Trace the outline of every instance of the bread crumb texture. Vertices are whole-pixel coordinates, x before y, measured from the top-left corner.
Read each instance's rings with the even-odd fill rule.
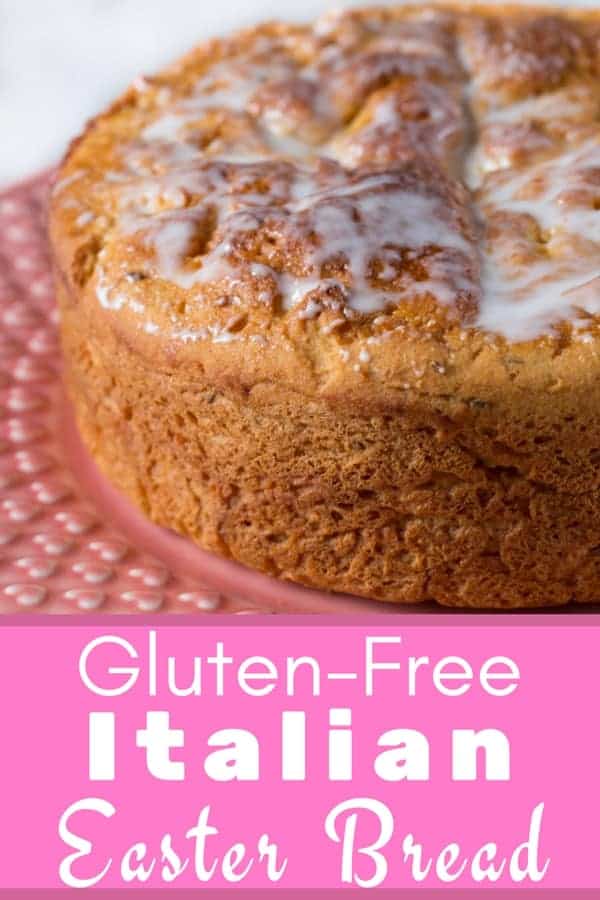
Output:
[[[433,601],[452,607],[514,608],[600,601],[600,15],[596,12],[417,5],[336,12],[307,27],[272,23],[206,43],[157,76],[141,78],[72,144],[54,184],[50,220],[68,385],[84,440],[101,468],[151,519],[210,550],[282,579],[397,603]]]

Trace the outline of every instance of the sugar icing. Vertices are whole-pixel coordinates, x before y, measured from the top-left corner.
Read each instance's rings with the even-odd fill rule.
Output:
[[[512,103],[486,96],[484,80],[460,70],[467,56],[444,33],[444,17],[428,12],[403,21],[383,23],[376,15],[358,25],[344,12],[320,20],[312,34],[316,56],[305,66],[265,37],[247,56],[214,65],[197,82],[189,96],[165,103],[124,154],[124,170],[112,173],[121,200],[119,228],[124,235],[138,234],[150,255],[154,274],[191,291],[200,303],[208,286],[217,286],[229,303],[250,284],[257,288],[259,301],[271,305],[278,299],[282,312],[315,321],[326,308],[340,314],[322,325],[331,333],[350,316],[365,315],[379,318],[389,306],[429,293],[450,307],[465,292],[477,301],[478,314],[471,324],[518,342],[550,332],[561,319],[583,324],[587,315],[600,315],[600,212],[598,200],[600,137],[598,88],[582,83]],[[551,129],[530,161],[515,167],[509,154],[490,161],[476,141],[462,173],[472,189],[461,217],[424,178],[423,185],[404,183],[391,163],[386,172],[362,170],[357,145],[336,143],[346,135],[343,107],[349,86],[339,79],[392,77],[392,90],[374,109],[368,128],[387,134],[408,126],[394,100],[393,78],[417,76],[424,88],[425,118],[442,130],[468,129],[472,114],[482,134],[491,124],[510,128],[538,122]],[[291,236],[302,245],[302,273],[287,264],[248,263],[239,249],[247,236],[259,233],[267,227],[286,239]],[[463,122],[447,119],[440,102],[447,87],[449,98],[464,92]],[[99,277],[97,287],[100,303],[114,310],[125,301]],[[208,328],[193,339],[238,340],[244,335]],[[258,101],[265,86],[289,99],[288,105]],[[421,278],[410,277],[403,266],[407,259],[422,261]],[[441,157],[436,182],[456,175]],[[471,216],[480,222],[479,241],[465,224]],[[433,63],[438,78],[444,74],[444,88],[428,83]],[[261,177],[270,184],[268,193],[257,186]],[[181,327],[177,333],[181,340],[191,339]],[[533,234],[520,235],[527,222]],[[147,323],[146,332],[155,333],[154,323]],[[85,213],[79,219],[84,226],[90,221]]]

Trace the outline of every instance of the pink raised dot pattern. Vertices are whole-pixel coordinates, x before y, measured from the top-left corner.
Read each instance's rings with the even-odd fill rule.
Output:
[[[15,413],[29,412],[33,410],[38,410],[46,406],[47,401],[41,394],[21,387],[11,389],[8,394],[5,401],[7,409]]]
[[[39,324],[40,320],[39,314],[35,310],[16,303],[6,308],[2,316],[3,324],[8,327],[25,328],[34,326]]]
[[[27,383],[43,383],[48,381],[52,376],[52,371],[41,363],[29,357],[21,357],[16,361],[12,367],[11,373],[18,382]]]
[[[126,544],[122,542],[113,540],[94,540],[89,543],[88,548],[93,553],[100,559],[107,562],[118,562],[122,560],[128,552],[128,548]]]
[[[4,595],[9,598],[13,599],[15,603],[18,607],[33,607],[40,606],[45,600],[47,593],[46,588],[36,584],[10,584],[4,588]]]
[[[96,521],[93,515],[83,512],[75,512],[63,511],[56,514],[55,519],[64,529],[67,533],[75,535],[85,534],[94,528]]]
[[[147,592],[135,590],[126,591],[121,594],[123,600],[129,604],[133,604],[138,611],[143,612],[156,612],[163,606],[164,600],[163,594],[154,592]]]
[[[165,569],[156,567],[148,567],[136,567],[128,570],[128,574],[131,578],[140,582],[147,587],[163,587],[168,580],[169,574]]]
[[[45,579],[52,575],[56,569],[56,563],[46,558],[21,557],[15,561],[15,567],[22,570],[29,578],[36,579]]]
[[[48,329],[38,329],[31,337],[27,344],[28,349],[33,353],[42,355],[56,351],[58,347],[58,343],[56,335]]]
[[[0,508],[9,521],[15,523],[21,523],[28,522],[36,516],[38,512],[38,507],[30,503],[17,499],[7,498],[0,502]]]
[[[80,611],[97,611],[102,607],[106,599],[105,595],[102,591],[81,589],[78,588],[65,591],[64,596],[65,600],[72,602]]]
[[[113,570],[107,566],[85,561],[79,561],[72,566],[72,572],[81,576],[84,582],[92,584],[102,584],[112,578],[113,574]]]
[[[37,501],[47,505],[54,504],[71,496],[71,490],[62,484],[49,481],[36,481],[31,484],[31,490]]]
[[[33,536],[33,543],[38,546],[45,553],[51,556],[61,556],[69,552],[73,547],[72,542],[65,540],[60,536],[39,532]]]
[[[200,610],[209,611],[215,611],[219,608],[221,601],[221,595],[214,593],[191,591],[187,591],[179,594],[178,599],[185,604],[189,604]]]
[[[45,455],[41,452],[34,450],[23,450],[16,453],[14,458],[15,468],[18,472],[29,475],[36,475],[49,469],[52,467],[52,461]]]
[[[0,433],[10,442],[16,444],[27,444],[46,436],[46,428],[40,423],[16,418],[5,420]]]

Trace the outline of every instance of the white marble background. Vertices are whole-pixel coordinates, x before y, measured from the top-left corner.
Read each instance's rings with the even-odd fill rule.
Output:
[[[271,0],[0,0],[0,187],[26,176],[58,159],[67,141],[80,130],[84,120],[100,109],[138,73],[151,71],[205,37],[266,18],[305,19],[334,6],[362,5],[360,0],[280,0],[279,4]],[[579,0],[572,5],[598,7],[600,0]]]

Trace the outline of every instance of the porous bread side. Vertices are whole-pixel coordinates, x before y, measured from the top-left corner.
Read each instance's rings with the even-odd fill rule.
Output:
[[[511,608],[597,602],[600,579],[600,486],[597,472],[600,453],[600,397],[594,416],[583,393],[557,405],[551,395],[535,397],[528,422],[504,414],[494,425],[494,408],[466,402],[458,419],[440,413],[440,400],[424,396],[403,409],[361,411],[339,398],[308,397],[271,381],[247,390],[234,382],[216,387],[198,372],[153,367],[113,328],[67,294],[63,286],[60,291],[67,379],[83,439],[105,474],[156,523],[176,530],[208,549],[275,576],[314,586],[399,603],[437,602],[443,605],[482,608]],[[587,415],[573,413],[580,401]]]

